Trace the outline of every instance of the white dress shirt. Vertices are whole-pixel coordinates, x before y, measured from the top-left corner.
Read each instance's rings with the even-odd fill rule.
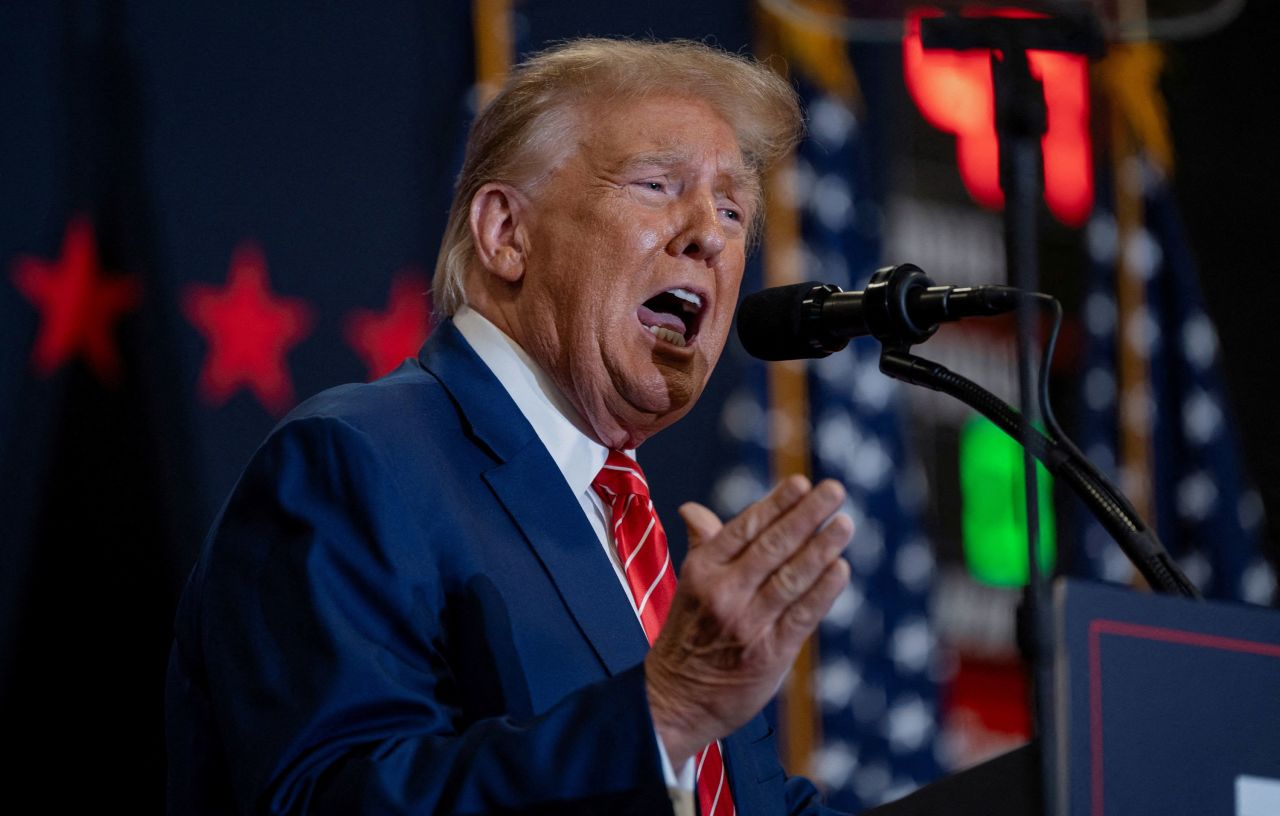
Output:
[[[591,438],[584,422],[554,384],[522,347],[473,309],[463,305],[453,316],[453,324],[506,390],[554,460],[596,534],[634,611],[636,606],[613,541],[609,510],[591,486],[606,460],[609,450]],[[661,738],[655,733],[668,788],[691,803],[695,769],[693,759],[687,760],[677,773],[672,767]]]

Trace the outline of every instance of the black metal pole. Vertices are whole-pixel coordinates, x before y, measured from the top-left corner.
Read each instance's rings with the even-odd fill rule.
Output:
[[[1005,197],[1005,248],[1010,284],[1025,292],[1038,292],[1038,247],[1037,216],[1041,191],[1040,142],[1046,130],[1047,114],[1043,86],[1031,73],[1026,52],[1030,49],[1101,56],[1104,46],[1096,18],[1086,9],[1079,14],[1028,18],[943,16],[922,21],[922,40],[925,48],[990,49],[999,144],[1001,184]],[[1026,421],[1020,432],[1023,454],[1027,531],[1028,578],[1024,609],[1034,697],[1033,705],[1040,746],[1043,814],[1055,816],[1059,811],[1056,790],[1058,746],[1054,719],[1053,630],[1047,586],[1039,571],[1039,515],[1036,473],[1030,447],[1033,425]],[[1029,420],[1036,418],[1034,362],[1033,357],[1035,317],[1030,300],[1024,300],[1017,312],[1017,350],[1021,414]]]
[[[1047,112],[1042,83],[1031,74],[1025,49],[1011,47],[991,56],[999,144],[1001,185],[1005,196],[1005,252],[1010,285],[1027,292],[1039,291],[1037,219],[1041,185],[1041,139],[1047,128]],[[1032,705],[1040,749],[1043,813],[1049,816],[1056,814],[1057,741],[1054,724],[1053,630],[1047,575],[1040,574],[1040,529],[1038,483],[1028,424],[1021,443],[1023,460],[1025,512],[1027,527],[1027,583],[1024,596],[1024,621],[1032,630],[1026,640],[1033,695]],[[1035,332],[1036,311],[1032,300],[1023,298],[1016,313],[1016,338],[1020,413],[1033,423],[1037,418]]]

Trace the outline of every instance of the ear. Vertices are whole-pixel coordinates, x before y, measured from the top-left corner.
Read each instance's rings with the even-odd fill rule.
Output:
[[[522,219],[524,213],[523,200],[516,190],[505,184],[491,182],[482,186],[473,197],[471,202],[469,223],[477,258],[483,268],[508,283],[517,283],[525,272],[525,246]]]

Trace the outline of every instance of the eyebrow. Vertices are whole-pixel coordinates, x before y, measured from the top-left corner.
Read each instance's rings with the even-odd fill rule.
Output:
[[[692,158],[688,151],[677,148],[648,151],[632,156],[620,163],[618,170],[622,172],[634,171],[644,167],[668,168],[691,163]],[[737,162],[722,170],[719,175],[728,178],[730,184],[734,189],[750,195],[759,187],[755,180],[755,175],[745,163]]]

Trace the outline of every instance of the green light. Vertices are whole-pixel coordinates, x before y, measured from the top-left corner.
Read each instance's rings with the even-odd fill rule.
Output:
[[[998,586],[1022,586],[1027,580],[1027,533],[1023,462],[1020,446],[987,419],[976,415],[967,422],[961,433],[959,459],[962,500],[962,528],[965,559],[972,576],[979,581]],[[1051,478],[1043,465],[1037,464],[1037,487],[1040,519],[1039,564],[1042,571],[1052,570],[1056,554]]]

